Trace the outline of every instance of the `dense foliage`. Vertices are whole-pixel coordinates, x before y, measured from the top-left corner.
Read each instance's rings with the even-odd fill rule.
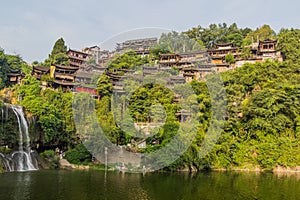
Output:
[[[209,48],[219,43],[230,43],[232,42],[235,46],[239,47],[243,46],[248,45],[259,40],[272,39],[276,39],[276,35],[275,31],[271,29],[270,25],[264,25],[256,30],[252,30],[249,28],[238,28],[237,24],[234,23],[229,26],[225,23],[221,24],[211,24],[208,28],[200,27],[202,26],[195,27],[185,32],[185,34],[192,38],[196,40],[201,44],[205,44],[205,47]]]
[[[108,65],[108,70],[113,72],[118,70],[123,69],[128,70],[133,69],[138,66],[142,65],[148,62],[148,61],[147,57],[143,58],[140,56],[136,55],[136,54],[134,51],[130,50],[130,51],[116,55]]]
[[[69,150],[66,154],[66,159],[71,163],[75,164],[79,164],[84,163],[82,164],[87,164],[91,161],[91,157],[92,158],[90,153],[85,147],[83,144],[79,144],[74,147],[74,148]]]
[[[278,46],[286,58],[285,62],[267,61],[263,63],[249,64],[231,71],[220,73],[226,93],[227,111],[224,128],[214,147],[204,158],[200,158],[199,154],[202,150],[202,143],[207,136],[206,134],[212,120],[216,120],[212,114],[211,92],[205,82],[192,81],[190,84],[194,90],[198,105],[198,118],[199,123],[196,136],[188,150],[178,160],[167,168],[171,170],[187,168],[191,169],[214,168],[257,168],[271,169],[277,166],[300,166],[300,113],[299,109],[300,99],[300,61],[299,42],[300,34],[299,30],[291,29],[292,30],[282,29],[278,35],[267,25],[253,31],[247,28],[241,29],[235,24],[228,26],[224,24],[217,25],[213,24],[208,28],[198,27],[181,34],[173,33],[163,35],[158,46],[151,50],[153,58],[164,52],[175,52],[184,48],[194,49],[198,44],[200,48],[222,42],[234,42],[236,46],[248,45],[249,40],[272,38],[278,40]],[[71,150],[65,155],[72,163],[87,162],[91,157],[82,145],[77,145],[81,139],[76,133],[72,111],[72,93],[64,93],[60,90],[41,89],[40,82],[30,76],[26,76],[22,81],[22,85],[17,85],[14,89],[14,93],[22,97],[19,103],[24,106],[26,110],[37,118],[40,134],[40,142],[53,148],[57,146]],[[119,108],[121,111],[126,106],[133,121],[139,123],[155,122],[164,123],[158,132],[147,139],[147,147],[142,150],[136,148],[131,151],[152,152],[166,145],[176,134],[180,123],[175,114],[182,108],[174,100],[174,92],[159,84],[150,83],[140,86],[130,82],[125,83],[133,92],[123,98]],[[108,138],[117,145],[126,145],[139,139],[126,133],[116,120],[123,118],[111,108],[114,103],[112,83],[108,75],[102,75],[97,82],[97,88],[100,98],[95,100],[95,106],[98,122]],[[120,55],[109,63],[108,73],[118,72],[121,76],[128,70],[152,61],[148,58],[143,58],[130,51]],[[11,58],[0,52],[1,79],[0,86],[5,87],[7,70],[9,66],[14,69],[20,65],[13,61],[16,57]],[[57,55],[66,52],[64,42],[60,40],[49,57],[55,62],[59,60]],[[199,43],[187,43],[183,45],[172,46],[174,38],[185,38],[184,33]],[[232,65],[235,61],[231,54],[225,58]],[[13,140],[12,130],[7,129],[12,136],[8,140]],[[181,90],[179,86],[173,90]],[[122,123],[127,123],[126,119]]]
[[[227,43],[232,42],[237,46],[241,46],[244,38],[250,33],[252,32],[252,30],[248,28],[241,29],[236,26],[238,25],[234,23],[228,27],[229,26],[225,23],[221,24],[210,24],[208,28],[200,27],[202,26],[195,27],[185,32],[189,37],[197,40],[200,44],[204,44],[207,48],[211,47],[217,43]]]
[[[180,33],[173,31],[168,33],[167,34],[163,33],[160,38],[157,46],[154,47],[157,49],[161,49],[165,51],[166,52],[160,51],[160,52],[164,53],[169,52],[178,53],[182,52],[199,51],[204,49],[204,47],[202,43],[194,39],[191,39],[188,35],[184,33]]]
[[[32,69],[29,65],[26,64],[19,55],[13,55],[5,54],[4,50],[0,48],[0,89],[3,89],[4,87],[8,87],[9,85],[7,74],[12,70],[21,72],[25,74],[30,74]]]
[[[72,114],[72,93],[64,93],[60,90],[56,91],[49,89],[42,90],[40,86],[40,82],[31,76],[26,76],[22,81],[22,85],[16,88],[16,93],[22,97],[21,105],[25,107],[28,111],[38,118],[37,122],[42,130],[41,138],[41,142],[53,146],[59,145],[65,148],[69,145],[76,141],[74,122]]]
[[[50,54],[49,55],[48,60],[47,58],[43,64],[43,65],[48,66],[55,64],[62,64],[67,65],[69,64],[69,60],[67,54],[67,47],[63,38],[61,38],[56,41]]]

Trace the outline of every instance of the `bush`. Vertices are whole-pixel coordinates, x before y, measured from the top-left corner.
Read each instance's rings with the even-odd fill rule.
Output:
[[[42,153],[40,153],[40,156],[43,158],[48,158],[46,159],[53,158],[55,157],[55,151],[53,150],[47,150]]]
[[[83,144],[79,144],[73,149],[69,150],[66,154],[66,158],[70,163],[75,164],[89,164],[87,163],[91,161],[92,156],[88,150],[87,150]]]
[[[54,150],[47,150],[41,153],[40,154],[41,159],[42,157],[42,162],[41,164],[42,168],[47,169],[56,169],[58,167],[59,163],[59,158],[56,154]]]
[[[7,154],[11,153],[11,149],[10,148],[2,147],[4,146],[0,147],[0,152],[4,154]]]

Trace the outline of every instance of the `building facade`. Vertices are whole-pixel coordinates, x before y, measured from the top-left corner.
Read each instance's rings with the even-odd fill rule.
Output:
[[[143,55],[141,56],[148,55],[150,52],[150,48],[157,44],[158,43],[158,39],[156,38],[144,38],[142,39],[128,40],[122,43],[117,43],[116,51],[119,52],[125,51],[127,50],[131,50],[135,51],[137,55]]]
[[[76,67],[78,68],[86,63],[91,57],[91,55],[90,54],[75,50],[69,49],[67,53],[68,58],[69,58],[71,68],[72,67]]]

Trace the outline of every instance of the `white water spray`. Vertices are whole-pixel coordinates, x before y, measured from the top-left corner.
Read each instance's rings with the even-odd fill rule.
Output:
[[[14,152],[11,157],[16,163],[16,171],[24,171],[37,170],[37,167],[34,166],[32,156],[32,152],[30,148],[30,140],[28,128],[28,124],[25,118],[22,107],[21,106],[11,105],[11,107],[13,111],[17,118],[18,123],[19,135],[19,151]]]

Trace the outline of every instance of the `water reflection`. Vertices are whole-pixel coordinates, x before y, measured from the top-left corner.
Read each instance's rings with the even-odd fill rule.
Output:
[[[29,173],[16,173],[16,184],[12,193],[12,199],[25,200],[30,199],[30,191],[32,182],[31,178],[31,174]]]
[[[51,199],[60,200],[73,199],[71,200],[115,199],[120,200],[124,199],[135,200],[162,199],[256,199],[299,199],[298,194],[300,194],[300,174],[276,174],[266,173],[262,174],[248,173],[197,173],[193,174],[185,173],[147,173],[146,175],[138,174],[126,174],[109,172],[89,171],[50,171],[41,171],[18,173],[8,173],[0,175],[0,199],[10,200],[8,199],[25,200],[30,199],[47,200]]]

